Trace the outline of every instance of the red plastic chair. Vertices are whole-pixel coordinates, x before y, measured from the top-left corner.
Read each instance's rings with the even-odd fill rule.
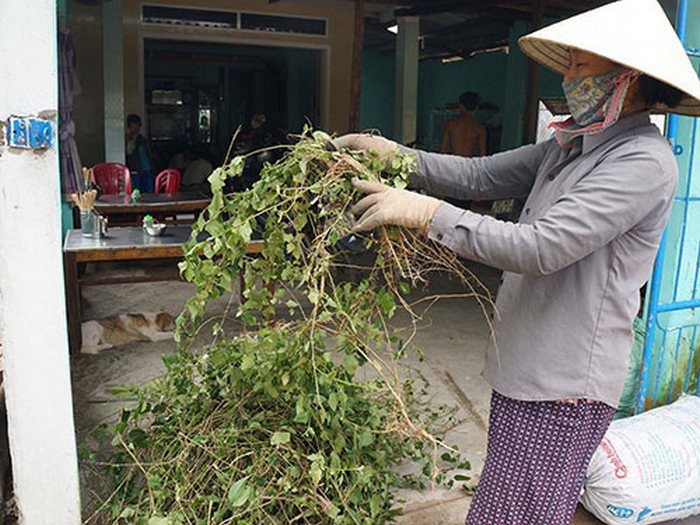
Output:
[[[124,165],[119,163],[97,163],[93,168],[96,183],[101,187],[103,194],[119,194],[120,178],[122,181],[123,190],[126,195],[130,195],[132,191],[131,186],[130,170]]]
[[[155,193],[176,193],[180,191],[181,187],[181,174],[179,170],[170,168],[172,169],[166,169],[162,171],[156,176],[154,185],[155,189]]]

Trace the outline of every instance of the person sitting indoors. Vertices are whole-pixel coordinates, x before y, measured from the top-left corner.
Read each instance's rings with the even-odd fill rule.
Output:
[[[138,189],[142,192],[154,192],[154,178],[151,165],[150,154],[146,138],[141,133],[142,122],[140,116],[136,114],[131,114],[127,116],[126,125],[127,130],[125,138],[125,161],[130,173],[133,189]]]
[[[208,178],[213,170],[213,166],[209,159],[209,155],[206,151],[198,149],[190,149],[186,151],[187,166],[182,175],[181,183],[183,190],[200,190],[208,192],[209,188]]]

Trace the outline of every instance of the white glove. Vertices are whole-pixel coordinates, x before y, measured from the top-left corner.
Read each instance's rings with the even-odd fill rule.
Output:
[[[388,186],[377,182],[365,181],[356,178],[351,182],[358,191],[369,194],[354,205],[351,211],[357,215],[362,214],[352,231],[358,232],[369,231],[383,225],[396,225],[411,228],[416,228],[426,231],[437,210],[443,202],[438,199],[409,191]]]
[[[338,149],[360,150],[371,149],[377,151],[381,157],[388,154],[397,152],[399,148],[398,143],[379,136],[364,134],[355,134],[347,134],[336,138],[331,141],[334,146]]]

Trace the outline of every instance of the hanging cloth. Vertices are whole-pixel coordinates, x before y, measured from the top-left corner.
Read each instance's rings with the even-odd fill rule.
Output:
[[[58,34],[59,114],[59,142],[61,177],[61,187],[64,195],[83,190],[83,181],[80,158],[75,138],[75,125],[73,121],[73,104],[74,96],[80,93],[80,86],[77,74],[77,57],[72,38],[68,29],[60,26]]]

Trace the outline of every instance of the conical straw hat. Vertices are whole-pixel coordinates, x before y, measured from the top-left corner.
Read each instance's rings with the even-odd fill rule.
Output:
[[[661,7],[656,0],[619,0],[554,24],[520,38],[519,43],[524,53],[534,60],[565,76],[569,66],[569,49],[574,48],[590,52],[646,74],[679,90],[686,94],[677,107],[670,108],[663,104],[657,104],[651,109],[700,117],[700,80],[672,26]]]

